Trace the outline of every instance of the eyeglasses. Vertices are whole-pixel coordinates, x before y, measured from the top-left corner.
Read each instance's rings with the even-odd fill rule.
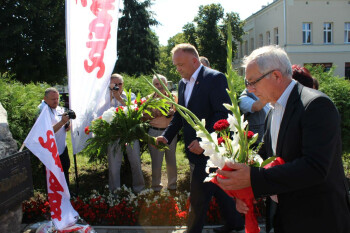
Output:
[[[245,79],[244,78],[246,88],[255,88],[255,85],[264,78],[268,75],[277,70],[272,70],[268,72],[260,77],[254,81],[253,82],[249,82]]]

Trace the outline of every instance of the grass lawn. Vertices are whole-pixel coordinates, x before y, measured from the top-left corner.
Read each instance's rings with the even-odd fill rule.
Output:
[[[100,163],[88,163],[89,158],[80,153],[76,154],[79,189],[77,189],[75,177],[75,172],[74,159],[72,149],[71,136],[69,132],[67,135],[67,144],[71,161],[70,174],[70,191],[82,195],[90,194],[91,190],[103,191],[108,183],[108,165]],[[185,156],[183,150],[184,144],[180,142],[177,145],[176,157],[177,161],[178,177],[178,191],[189,191],[189,184],[190,176],[188,159]],[[151,157],[147,150],[141,155],[142,169],[147,189],[151,186]],[[121,170],[121,183],[131,188],[131,178],[130,167],[123,162]],[[165,188],[167,183],[166,164],[164,158],[162,169],[162,183]]]

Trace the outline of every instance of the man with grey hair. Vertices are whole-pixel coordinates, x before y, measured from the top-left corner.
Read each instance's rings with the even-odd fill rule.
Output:
[[[45,90],[44,100],[42,102],[38,107],[39,109],[39,113],[41,112],[45,105],[48,105],[51,119],[56,140],[57,148],[66,180],[68,187],[69,185],[69,175],[70,161],[67,147],[66,142],[66,132],[70,130],[69,117],[62,107],[59,106],[59,93],[57,89],[50,87]]]
[[[165,151],[161,151],[156,148],[150,144],[148,146],[150,153],[152,161],[152,189],[155,191],[160,191],[163,186],[161,182],[161,171],[164,154],[165,154],[168,181],[167,188],[169,190],[176,190],[177,186],[177,175],[176,156],[176,152],[177,136],[176,136],[169,145],[169,149]],[[151,111],[151,116],[145,115],[146,119],[150,120],[149,125],[150,123],[149,135],[152,136],[157,137],[161,135],[169,124],[172,119],[175,112],[175,106],[171,105],[167,116],[163,115],[159,110],[153,109]],[[158,74],[153,76],[153,85],[164,95],[169,96],[161,84],[157,77],[163,82],[166,87],[167,83],[167,79],[162,75]],[[155,92],[147,96],[147,99],[152,98],[163,98]],[[177,97],[173,95],[174,98],[177,102]]]
[[[350,206],[347,183],[345,177],[341,156],[340,116],[335,106],[328,96],[318,91],[303,86],[292,79],[292,69],[290,61],[285,51],[277,46],[266,46],[253,51],[244,61],[246,72],[245,82],[247,89],[265,102],[271,103],[272,108],[266,119],[266,129],[264,137],[264,144],[258,153],[265,159],[270,156],[276,156],[282,158],[286,163],[268,169],[252,167],[242,164],[226,163],[233,171],[218,170],[219,174],[229,178],[217,180],[224,189],[234,190],[251,187],[256,198],[266,196],[277,195],[278,204],[274,224],[275,233],[291,233],[328,232],[343,233],[350,232]],[[241,201],[237,201],[237,210],[245,214],[248,210],[247,206]]]

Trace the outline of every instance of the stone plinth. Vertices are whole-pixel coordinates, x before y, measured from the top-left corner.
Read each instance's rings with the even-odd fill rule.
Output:
[[[12,134],[9,130],[7,119],[7,113],[0,102],[0,160],[9,156],[17,152],[17,146],[16,141],[12,138]],[[20,202],[17,206],[9,210],[6,210],[6,213],[0,216],[0,232],[7,232],[16,233],[21,231],[22,211],[22,206]]]

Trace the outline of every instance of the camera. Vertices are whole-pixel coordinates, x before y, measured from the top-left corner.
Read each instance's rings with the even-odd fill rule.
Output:
[[[114,84],[116,85],[111,89],[114,91],[119,91],[119,87],[118,84]]]
[[[67,109],[69,110],[65,112],[66,114],[69,118],[70,119],[76,119],[76,115],[74,111],[69,109]],[[70,126],[70,121],[68,121],[64,126],[65,130],[66,129]]]
[[[76,115],[74,111],[69,109],[67,112],[66,112],[70,120],[71,119],[76,119]]]

